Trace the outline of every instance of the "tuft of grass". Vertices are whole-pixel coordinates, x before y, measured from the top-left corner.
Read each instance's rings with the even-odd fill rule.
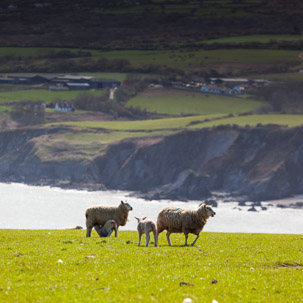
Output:
[[[214,300],[227,303],[244,302],[302,302],[303,244],[303,235],[295,235],[202,233],[195,247],[183,247],[184,235],[172,234],[173,247],[168,247],[164,233],[160,234],[158,247],[137,247],[137,233],[130,231],[120,231],[118,239],[113,237],[101,239],[94,232],[91,238],[86,238],[84,230],[0,230],[1,247],[0,245],[0,302],[8,302],[110,302],[182,302],[186,298],[191,298],[193,302],[210,302]]]

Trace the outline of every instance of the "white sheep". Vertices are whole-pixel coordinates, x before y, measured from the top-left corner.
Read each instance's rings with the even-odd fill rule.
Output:
[[[149,244],[150,238],[150,232],[153,232],[154,238],[154,246],[157,246],[157,238],[158,240],[157,234],[157,230],[155,222],[151,220],[146,220],[146,217],[142,218],[134,217],[137,219],[138,223],[137,228],[139,236],[139,241],[138,246],[142,245],[141,244],[141,238],[144,233],[145,233],[146,237],[146,246],[150,245]]]
[[[86,236],[89,237],[91,236],[91,231],[94,225],[99,225],[104,226],[108,220],[114,220],[117,225],[117,230],[116,237],[118,233],[119,226],[124,226],[128,219],[128,214],[132,209],[131,205],[122,201],[118,206],[101,205],[93,206],[88,208],[85,213],[86,219],[86,225],[87,231]]]
[[[94,227],[96,231],[100,237],[110,237],[110,236],[114,230],[115,232],[115,237],[117,237],[117,225],[115,221],[116,220],[108,220],[103,227],[99,225],[94,225]]]
[[[185,237],[185,246],[187,246],[188,234],[191,233],[197,236],[191,245],[193,246],[196,242],[199,237],[199,235],[203,228],[206,222],[209,217],[214,217],[215,213],[211,207],[203,204],[196,210],[184,209],[180,208],[172,207],[163,208],[158,215],[157,222],[157,234],[159,235],[162,231],[167,230],[167,234],[166,235],[168,243],[171,247],[170,234],[173,233],[184,233]]]

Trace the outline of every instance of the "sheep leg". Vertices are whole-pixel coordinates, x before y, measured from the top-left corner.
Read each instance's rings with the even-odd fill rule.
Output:
[[[115,237],[118,237],[118,229],[120,227],[115,228]]]
[[[188,238],[188,234],[185,234],[185,246],[188,246],[188,242],[187,244]]]
[[[112,233],[112,229],[111,231],[109,231],[106,237],[110,237]]]
[[[141,239],[142,235],[143,234],[139,233],[139,239],[138,246],[142,245],[141,244]]]
[[[87,228],[86,237],[90,237],[91,235],[91,233],[93,226],[87,226]]]
[[[149,233],[146,233],[146,246],[148,246],[149,245],[150,237]]]
[[[191,246],[194,246],[199,237],[199,235],[198,233],[196,239],[192,242]]]
[[[158,241],[157,232],[156,230],[153,230],[154,238],[154,246],[157,246],[158,245]]]
[[[167,231],[166,235],[169,246],[172,246],[170,238],[170,233],[168,232]]]
[[[101,236],[101,226],[97,225],[94,225],[94,227],[99,236]]]

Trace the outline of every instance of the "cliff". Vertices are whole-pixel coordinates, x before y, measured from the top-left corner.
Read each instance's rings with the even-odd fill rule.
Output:
[[[5,182],[19,182],[75,188],[106,189],[115,189],[133,191],[148,199],[172,199],[183,200],[196,199],[200,200],[209,197],[213,191],[222,191],[254,201],[282,198],[303,193],[303,127],[295,128],[284,128],[276,126],[261,126],[256,128],[222,127],[182,132],[171,136],[155,137],[146,137],[138,139],[129,139],[110,144],[88,159],[73,157],[72,149],[70,158],[60,161],[51,157],[43,160],[38,155],[37,151],[40,138],[65,131],[64,129],[26,130],[4,131],[0,133],[0,181]]]

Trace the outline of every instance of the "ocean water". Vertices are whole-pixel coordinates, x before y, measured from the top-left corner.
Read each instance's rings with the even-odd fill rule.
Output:
[[[124,227],[120,227],[120,230],[136,230],[136,221],[134,217],[147,217],[156,221],[157,215],[162,208],[169,206],[181,207],[193,209],[196,209],[201,201],[183,202],[165,200],[159,201],[147,201],[138,198],[130,197],[128,192],[116,191],[98,191],[92,192],[76,190],[64,190],[59,188],[30,186],[22,184],[10,183],[12,184],[0,183],[0,229],[61,229],[78,225],[85,228],[85,211],[87,207],[99,204],[118,205],[121,200],[126,201],[132,205],[133,209],[129,214],[129,221]],[[213,209],[216,211],[216,216],[209,219],[203,231],[214,232],[268,233],[297,234],[303,234],[303,209],[283,209],[273,206],[269,206],[267,211],[262,211],[257,207],[258,212],[251,212],[247,211],[249,207],[238,207],[236,202],[219,203],[218,207]],[[299,199],[292,198],[295,202]],[[265,207],[268,203],[262,203]]]

